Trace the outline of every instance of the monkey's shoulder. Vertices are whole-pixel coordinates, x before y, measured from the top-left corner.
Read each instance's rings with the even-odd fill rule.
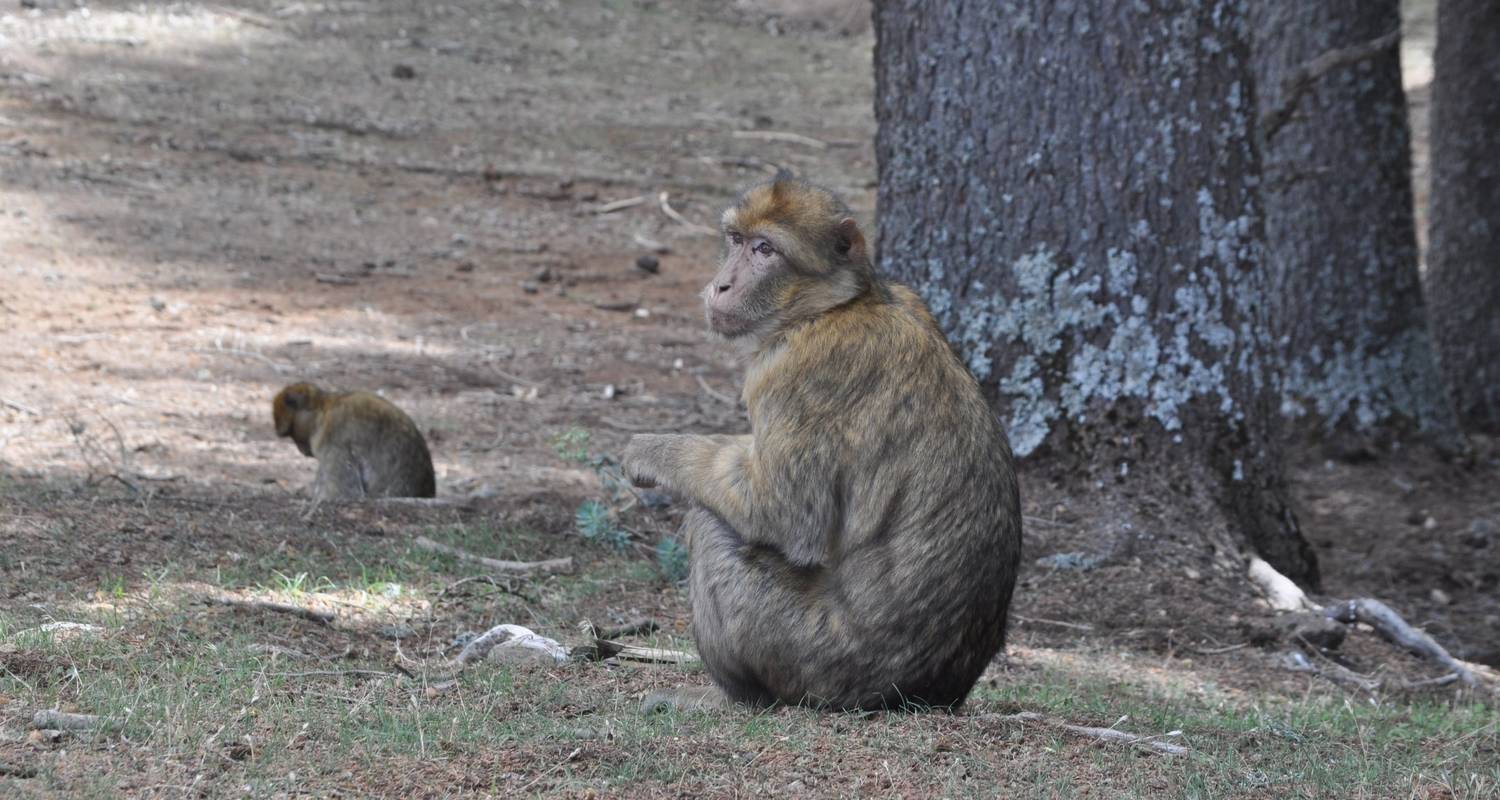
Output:
[[[352,441],[363,443],[372,435],[421,439],[420,431],[409,416],[393,403],[376,395],[364,392],[349,392],[333,398],[325,409],[319,438],[327,443]]]

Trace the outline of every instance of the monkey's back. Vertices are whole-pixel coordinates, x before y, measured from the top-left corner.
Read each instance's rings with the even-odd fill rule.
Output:
[[[1003,642],[1006,617],[1019,563],[1021,539],[1019,495],[1006,436],[973,378],[955,356],[921,301],[906,287],[892,284],[847,308],[835,310],[791,335],[781,352],[793,360],[765,373],[781,379],[758,380],[754,369],[746,382],[757,446],[823,448],[826,463],[833,463],[830,504],[841,516],[831,552],[820,554],[821,573],[814,581],[812,601],[822,605],[826,627],[805,634],[814,639],[794,651],[811,664],[793,665],[767,650],[765,668],[790,685],[777,690],[784,702],[799,702],[798,694],[841,707],[901,704],[950,705],[960,703]]]
[[[332,397],[324,413],[327,417],[312,444],[313,454],[321,460],[332,450],[339,450],[358,467],[367,497],[435,497],[435,473],[425,440],[415,422],[401,409],[378,395],[362,392],[348,392]]]

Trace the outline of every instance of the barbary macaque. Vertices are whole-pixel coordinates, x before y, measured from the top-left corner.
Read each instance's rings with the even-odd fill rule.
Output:
[[[318,459],[318,471],[312,488],[315,500],[352,500],[383,497],[411,497],[432,498],[435,494],[435,476],[430,454],[420,430],[405,412],[383,398],[366,392],[329,392],[309,383],[295,383],[284,388],[273,398],[272,410],[277,436],[292,438],[303,455]]]
[[[864,236],[846,206],[832,194],[783,174],[750,189],[723,215],[724,259],[704,293],[708,326],[742,349],[748,361],[743,392],[753,432],[745,436],[636,435],[621,460],[637,486],[658,486],[692,504],[683,527],[690,551],[690,591],[694,637],[713,686],[659,692],[645,699],[644,709],[783,703],[834,709],[958,707],[1002,644],[1022,546],[1019,495],[1006,436],[972,376],[954,354],[925,305],[910,288],[880,279],[872,265]]]

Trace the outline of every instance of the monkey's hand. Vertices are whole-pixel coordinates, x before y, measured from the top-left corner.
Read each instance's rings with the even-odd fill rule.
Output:
[[[632,437],[623,454],[621,460],[626,476],[635,486],[642,488],[654,488],[665,478],[673,442],[680,437],[670,434],[639,434]]]

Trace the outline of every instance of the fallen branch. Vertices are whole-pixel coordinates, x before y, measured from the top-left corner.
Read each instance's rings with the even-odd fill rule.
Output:
[[[1169,755],[1185,755],[1191,752],[1189,748],[1163,741],[1163,737],[1174,737],[1183,735],[1179,729],[1157,736],[1145,736],[1133,734],[1111,728],[1106,728],[1076,725],[1049,718],[1036,712],[1021,712],[1014,714],[1005,715],[995,714],[981,714],[977,718],[988,721],[1017,722],[1033,722],[1061,729],[1074,734],[1088,737],[1101,741],[1145,747],[1157,752]]]
[[[779,131],[751,130],[749,131],[731,131],[731,137],[738,139],[748,139],[764,141],[776,141],[797,144],[820,150],[825,150],[830,146],[827,142],[803,135],[790,132]]]
[[[1027,625],[1047,625],[1075,629],[1085,631],[1091,631],[1094,629],[1092,625],[1055,620],[1035,618],[1030,618],[1018,615],[1014,615],[1015,620]]]
[[[731,406],[738,407],[738,401],[735,399],[712,388],[701,375],[695,375],[695,378],[702,390],[711,397]]]
[[[660,208],[665,215],[696,233],[707,235],[718,235],[718,230],[694,223],[684,217],[669,204],[669,193],[663,190],[658,197]]]
[[[41,412],[31,407],[7,398],[0,397],[0,404],[21,412],[28,413],[34,416],[42,416]]]
[[[1329,617],[1345,624],[1362,623],[1370,625],[1383,637],[1417,655],[1438,662],[1455,674],[1467,686],[1477,686],[1479,681],[1467,665],[1455,658],[1444,648],[1424,632],[1411,626],[1386,604],[1371,598],[1360,598],[1345,601],[1331,606],[1326,613]]]
[[[1317,79],[1336,69],[1369,59],[1396,45],[1400,39],[1400,28],[1366,42],[1328,51],[1302,64],[1283,80],[1280,96],[1274,106],[1261,115],[1260,123],[1264,138],[1269,142],[1292,117],[1302,97]]]
[[[58,730],[81,731],[97,730],[107,725],[109,721],[105,718],[97,715],[63,712],[54,709],[37,711],[31,721],[31,727],[40,730]]]
[[[303,607],[267,601],[244,600],[223,596],[209,598],[211,601],[222,605],[250,610],[288,614],[321,624],[328,625],[335,621],[337,617],[334,613],[315,610]]]
[[[650,198],[646,195],[640,195],[632,197],[605,203],[594,208],[593,212],[597,214],[606,214],[630,208],[647,202]]]
[[[440,553],[483,565],[498,572],[520,575],[570,573],[573,569],[573,559],[569,557],[531,562],[510,561],[491,558],[467,552],[458,548],[439,543],[424,536],[418,536],[412,543],[420,549]]]

